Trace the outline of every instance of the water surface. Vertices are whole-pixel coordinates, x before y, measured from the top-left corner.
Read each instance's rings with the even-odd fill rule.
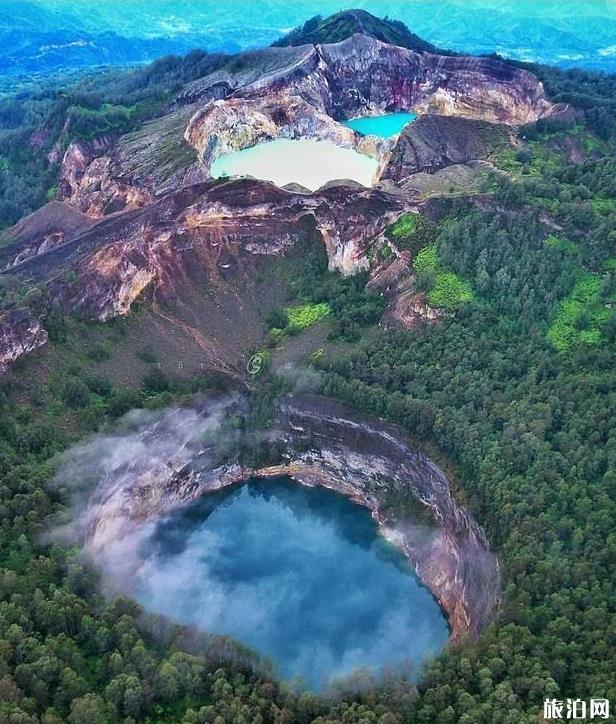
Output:
[[[271,658],[283,679],[300,675],[310,688],[320,689],[332,678],[348,675],[361,666],[377,673],[385,666],[413,663],[416,671],[423,660],[441,649],[448,637],[448,626],[432,595],[417,581],[406,559],[380,537],[369,511],[326,489],[308,489],[286,479],[252,481],[240,487],[208,496],[161,522],[146,545],[149,560],[139,574],[137,599],[148,609],[214,633],[230,635]]]
[[[401,132],[403,128],[417,117],[415,114],[407,112],[399,112],[377,116],[368,116],[351,119],[345,122],[344,125],[364,135],[374,135],[379,137],[388,138]]]
[[[365,186],[371,186],[378,167],[377,160],[354,150],[340,147],[331,142],[308,139],[277,139],[227,154],[216,159],[211,168],[211,175],[216,178],[223,176],[250,176],[271,181],[280,186],[295,182],[313,191],[330,181],[340,179],[351,179]]]

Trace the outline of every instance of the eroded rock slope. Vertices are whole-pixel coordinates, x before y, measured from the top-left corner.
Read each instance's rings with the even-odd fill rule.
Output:
[[[180,450],[163,445],[157,456],[143,455],[128,466],[122,456],[105,460],[104,469],[76,525],[89,551],[108,574],[115,576],[119,550],[132,550],[131,541],[137,529],[210,492],[256,477],[287,475],[303,485],[326,487],[341,493],[371,510],[384,535],[407,555],[422,581],[435,595],[449,619],[454,641],[466,635],[476,636],[494,617],[500,598],[498,563],[481,528],[465,508],[455,503],[446,476],[431,460],[410,448],[397,428],[373,418],[365,417],[323,397],[291,395],[283,399],[267,437],[271,444],[283,451],[277,464],[258,468],[247,467],[220,449],[221,433],[211,438],[198,433],[209,415],[227,417],[244,409],[241,398],[206,400],[198,412],[180,423],[173,411],[137,433],[144,446],[157,439],[168,440],[168,426],[182,426],[184,439]],[[401,519],[393,500],[415,501],[418,515]],[[78,460],[87,465],[87,448]],[[233,450],[242,442],[235,439]]]
[[[60,307],[103,320],[129,312],[131,305],[147,291],[167,300],[187,285],[231,277],[249,255],[283,254],[308,233],[326,248],[330,268],[348,274],[369,269],[373,278],[395,274],[399,282],[386,288],[397,322],[406,326],[438,316],[413,290],[408,260],[390,243],[393,258],[386,265],[376,259],[384,228],[401,212],[417,210],[420,193],[409,178],[485,158],[502,144],[511,141],[513,126],[567,111],[547,101],[541,84],[532,74],[493,59],[440,55],[394,46],[360,33],[338,43],[267,49],[238,55],[222,68],[184,87],[163,115],[120,139],[107,136],[68,146],[63,156],[58,188],[61,201],[47,205],[7,233],[13,243],[0,250],[0,270],[48,286]],[[280,137],[322,139],[377,157],[382,183],[373,189],[333,183],[311,194],[296,186],[284,189],[250,179],[216,183],[209,178],[210,164],[222,153]],[[340,123],[349,117],[411,109],[421,117],[400,136],[384,139],[358,134]]]

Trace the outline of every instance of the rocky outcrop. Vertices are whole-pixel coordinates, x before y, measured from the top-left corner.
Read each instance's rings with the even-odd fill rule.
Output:
[[[227,153],[278,138],[298,139],[311,138],[332,142],[341,147],[354,148],[360,152],[378,158],[389,145],[385,140],[374,137],[364,137],[336,121],[326,113],[319,110],[298,96],[279,93],[256,99],[235,98],[211,102],[192,116],[184,137],[198,152],[202,164],[208,169],[216,158]]]
[[[63,158],[59,181],[58,198],[74,206],[87,215],[96,218],[117,211],[140,207],[152,200],[152,195],[148,190],[126,181],[114,173],[114,161],[110,155],[94,156],[92,151],[83,144],[76,142],[68,147]]]
[[[162,298],[170,297],[192,280],[227,278],[233,275],[249,255],[280,255],[308,236],[325,245],[331,268],[346,274],[368,267],[367,249],[374,238],[405,209],[406,199],[378,189],[367,189],[359,185],[329,184],[314,194],[284,190],[266,181],[238,180],[197,184],[166,195],[145,207],[104,218],[45,253],[26,259],[11,270],[40,282],[58,276],[58,270],[70,267],[76,272],[72,282],[53,281],[54,294],[64,308],[104,320],[127,312],[133,302],[147,286]]]
[[[185,107],[193,108],[197,104],[204,106],[208,101],[224,99],[240,89],[254,84],[269,85],[275,88],[284,85],[290,70],[297,69],[302,74],[307,67],[314,67],[318,62],[318,58],[315,54],[315,44],[304,44],[296,47],[271,47],[243,52],[218,69],[203,77],[186,84],[177,95],[172,105],[173,111]]]
[[[15,226],[4,232],[5,238],[9,240],[10,244],[0,248],[0,271],[9,269],[32,257],[43,254],[63,244],[67,240],[89,228],[92,224],[92,220],[68,204],[56,201],[52,201],[23,219]]]
[[[367,289],[385,296],[389,301],[389,306],[382,318],[381,324],[384,328],[393,326],[407,329],[411,329],[424,322],[431,321],[441,318],[446,314],[445,310],[431,307],[427,303],[425,292],[416,289],[416,278],[411,265],[412,256],[409,250],[398,251],[391,241],[380,240],[387,244],[394,255],[393,259],[380,263],[371,270],[370,278],[367,283]]]
[[[481,528],[466,509],[454,501],[445,474],[424,455],[409,448],[399,430],[374,418],[365,417],[323,397],[291,396],[284,398],[267,437],[270,443],[284,451],[276,464],[256,469],[243,466],[235,459],[222,454],[216,442],[205,443],[199,427],[215,408],[220,419],[241,411],[244,404],[236,398],[223,402],[219,399],[207,401],[191,419],[181,451],[167,445],[162,456],[143,455],[127,468],[124,462],[105,461],[104,472],[77,524],[93,558],[104,560],[108,546],[131,536],[136,529],[212,491],[256,477],[287,475],[306,486],[323,486],[343,494],[371,510],[385,537],[406,554],[423,582],[435,595],[448,617],[454,642],[467,635],[476,636],[493,618],[499,602],[499,567]],[[140,441],[168,440],[167,425],[177,429],[179,421],[172,413],[139,432]],[[411,518],[398,518],[397,510],[415,508],[418,513]]]
[[[29,310],[25,309],[18,309],[0,313],[0,373],[4,373],[12,363],[20,357],[46,344],[48,339],[48,334],[39,321],[33,318]]]
[[[398,139],[381,177],[399,182],[418,172],[433,172],[454,164],[463,164],[487,158],[498,149],[512,142],[511,129],[506,126],[487,122],[449,116],[425,115],[406,127]]]
[[[563,112],[563,107],[551,104],[546,98],[541,83],[530,73],[494,59],[429,54],[385,43],[360,32],[339,43],[282,48],[270,48],[239,55],[222,68],[186,86],[171,105],[170,112],[120,140],[116,146],[97,157],[83,143],[70,146],[64,157],[59,196],[93,217],[124,209],[131,209],[151,202],[155,197],[174,188],[206,179],[212,162],[221,154],[277,138],[307,138],[327,140],[379,158],[381,169],[385,167],[395,140],[361,136],[339,123],[351,117],[395,111],[409,111],[513,125],[531,123]],[[451,157],[473,156],[470,146]],[[438,152],[442,163],[448,162],[448,152]],[[475,129],[474,138],[487,133],[486,126],[481,133]]]
[[[436,320],[446,315],[445,310],[431,307],[427,303],[425,292],[417,291],[412,289],[402,292],[396,296],[383,318],[383,326],[394,326],[409,329],[415,327],[423,322]]]
[[[418,52],[383,43],[365,35],[358,34],[341,43],[318,46],[331,85],[332,115],[343,118],[393,109],[464,117],[511,124],[526,123],[553,112],[553,105],[546,99],[541,83],[529,72],[517,69],[498,60],[465,56],[445,56]]]

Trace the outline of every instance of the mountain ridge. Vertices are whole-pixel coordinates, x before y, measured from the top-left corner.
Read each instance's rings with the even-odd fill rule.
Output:
[[[347,9],[326,18],[317,15],[306,21],[303,26],[297,28],[273,43],[273,47],[295,46],[307,44],[329,44],[341,42],[358,33],[369,36],[386,43],[400,46],[418,52],[428,52],[436,54],[452,54],[448,51],[443,51],[410,31],[408,27],[400,21],[385,18],[381,19],[365,10],[361,9]]]
[[[551,104],[536,76],[495,59],[437,55],[386,43],[362,31],[336,43],[268,48],[236,56],[182,90],[160,115],[125,135],[120,132],[54,146],[53,152],[60,163],[56,198],[68,206],[66,215],[58,205],[40,209],[30,221],[6,233],[18,241],[0,253],[5,273],[33,278],[46,285],[61,310],[103,320],[128,314],[133,304],[146,296],[164,302],[204,283],[233,285],[233,277],[254,266],[254,257],[282,257],[308,236],[326,252],[329,269],[348,277],[362,272],[388,279],[385,292],[399,312],[388,316],[394,323],[409,327],[438,316],[415,287],[405,252],[383,237],[387,227],[404,212],[418,211],[419,195],[404,183],[417,171],[438,172],[453,164],[471,163],[492,156],[501,145],[514,144],[512,132],[506,130],[491,142],[484,130],[496,124],[512,127],[571,113],[567,107]],[[313,138],[367,154],[378,160],[380,185],[356,188],[342,179],[309,194],[280,189],[266,181],[234,179],[225,182],[211,178],[211,165],[220,155],[279,138]],[[346,118],[406,110],[428,116],[430,120],[389,139],[361,135],[344,125]],[[376,252],[386,244],[391,253],[382,260]],[[91,228],[75,210],[98,222]],[[446,117],[458,117],[466,123],[449,123]],[[393,260],[405,257],[406,264],[390,264]],[[342,13],[335,22],[350,18]],[[67,274],[70,281],[57,283]]]
[[[267,0],[241,12],[235,9],[236,3],[227,4],[227,13],[221,14],[213,1],[161,0],[155,4],[134,0],[127,4],[105,2],[105,9],[87,11],[75,0],[8,0],[0,4],[0,79],[6,89],[18,87],[32,76],[91,70],[105,66],[118,66],[147,62],[168,54],[185,54],[198,47],[210,52],[236,53],[280,41],[280,37],[296,26],[303,27],[306,18],[315,13],[326,16],[341,9],[337,0],[299,1],[290,6],[281,0]],[[616,51],[612,40],[616,27],[616,15],[606,6],[593,13],[584,8],[578,8],[576,25],[554,5],[553,19],[547,9],[485,8],[480,12],[471,2],[462,9],[460,2],[442,0],[436,10],[424,0],[406,4],[394,1],[360,0],[361,10],[400,19],[413,29],[417,49],[430,50],[424,43],[462,53],[485,54],[496,52],[505,57],[566,67],[602,68],[613,71],[616,67]],[[405,42],[391,33],[399,34],[399,22],[385,18],[385,22],[391,26],[385,39],[404,46]]]

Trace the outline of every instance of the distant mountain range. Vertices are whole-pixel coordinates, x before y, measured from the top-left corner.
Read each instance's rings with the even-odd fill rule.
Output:
[[[223,4],[214,0],[100,0],[95,4],[81,0],[3,0],[0,6],[0,76],[18,78],[64,70],[144,62],[168,54],[181,54],[198,47],[210,51],[235,52],[272,43],[316,14],[328,15],[341,9],[341,0],[259,0],[229,0]],[[441,0],[351,0],[348,4],[402,20],[416,36],[423,38],[427,49],[432,45],[475,54],[497,52],[507,57],[559,65],[616,71],[616,4],[608,0],[541,0]]]

